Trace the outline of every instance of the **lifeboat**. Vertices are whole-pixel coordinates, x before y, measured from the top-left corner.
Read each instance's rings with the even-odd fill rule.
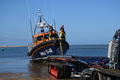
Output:
[[[32,59],[30,60],[42,60],[47,59],[47,56],[50,55],[65,55],[68,49],[69,49],[69,45],[67,41],[59,38],[58,33],[56,30],[54,30],[52,26],[53,25],[50,25],[44,20],[45,22],[43,22],[44,17],[43,19],[43,17],[44,16],[40,15],[38,16],[38,20],[34,30],[34,35],[32,35],[32,42],[29,46],[28,44],[28,51],[27,55]],[[51,29],[52,27],[52,30],[49,29]]]

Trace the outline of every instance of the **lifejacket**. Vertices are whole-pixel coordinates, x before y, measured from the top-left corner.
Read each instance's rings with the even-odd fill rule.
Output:
[[[63,40],[65,40],[65,37],[66,33],[62,31],[60,31],[60,38]]]
[[[49,40],[51,40],[52,35],[52,31],[49,31]]]

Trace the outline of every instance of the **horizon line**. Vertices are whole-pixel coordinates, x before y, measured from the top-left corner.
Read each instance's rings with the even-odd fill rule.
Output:
[[[0,48],[7,47],[29,47],[27,46],[0,46]]]

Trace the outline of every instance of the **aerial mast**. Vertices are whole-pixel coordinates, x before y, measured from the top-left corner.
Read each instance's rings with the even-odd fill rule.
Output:
[[[55,18],[54,13],[53,3],[52,0],[51,0],[52,8],[53,17],[54,25],[54,29],[56,30]]]
[[[29,18],[30,25],[31,33],[32,37],[33,36],[32,25],[30,17],[30,12],[29,7],[28,0],[27,1],[27,5]]]

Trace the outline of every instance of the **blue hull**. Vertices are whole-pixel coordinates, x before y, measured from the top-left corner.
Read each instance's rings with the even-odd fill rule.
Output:
[[[40,44],[33,48],[32,49],[28,54],[29,57],[30,55],[30,58],[34,60],[37,59],[43,59],[47,57],[49,55],[62,55],[66,54],[66,53],[69,48],[69,44],[65,41],[61,41],[61,42],[58,40],[53,40],[55,41],[50,41],[44,42]],[[61,51],[61,47],[62,49],[62,54]]]

